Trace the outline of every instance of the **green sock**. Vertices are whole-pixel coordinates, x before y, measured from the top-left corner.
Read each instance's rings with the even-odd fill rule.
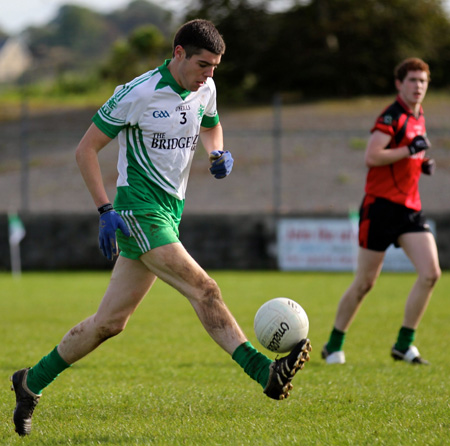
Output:
[[[253,347],[251,343],[247,341],[239,346],[234,352],[231,358],[238,363],[251,378],[255,380],[264,388],[266,387],[269,377],[269,366],[273,361],[263,354],[259,352]]]
[[[45,356],[33,367],[28,371],[27,380],[27,386],[34,394],[40,395],[43,389],[49,385],[60,373],[70,366],[62,359],[57,350],[57,345],[52,352]]]
[[[401,328],[398,335],[397,341],[394,347],[395,349],[399,351],[404,352],[411,346],[415,338],[415,329],[413,329],[405,327],[401,327]]]
[[[328,353],[331,353],[342,350],[343,345],[345,340],[345,337],[346,333],[339,330],[335,328],[333,328],[332,332],[331,332],[329,340],[326,346]]]

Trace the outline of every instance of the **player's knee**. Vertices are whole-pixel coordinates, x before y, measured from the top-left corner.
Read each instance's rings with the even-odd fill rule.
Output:
[[[375,284],[376,280],[377,279],[369,278],[365,278],[365,279],[359,282],[357,286],[357,292],[358,298],[360,301],[371,291]]]
[[[97,326],[97,335],[99,343],[103,343],[108,339],[118,335],[125,329],[126,323],[120,320],[113,320],[115,321],[110,321],[102,323]]]
[[[441,275],[441,271],[440,268],[434,268],[421,276],[421,280],[424,282],[427,287],[432,288],[434,287],[436,283],[439,279]]]
[[[123,328],[117,325],[110,325],[112,326],[103,327],[99,327],[98,334],[98,338],[100,343],[104,342],[110,338],[116,336],[123,331]]]
[[[220,289],[216,282],[212,278],[208,277],[207,279],[203,281],[201,288],[200,300],[206,304],[211,305],[218,301],[222,299]]]

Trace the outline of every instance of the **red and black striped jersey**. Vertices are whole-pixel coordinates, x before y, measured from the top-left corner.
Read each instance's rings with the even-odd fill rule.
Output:
[[[372,167],[368,171],[365,190],[366,194],[377,197],[381,197],[415,210],[421,210],[421,203],[418,185],[421,172],[421,166],[425,153],[423,151],[388,165]],[[391,139],[386,148],[393,149],[409,145],[416,135],[426,135],[425,120],[422,107],[417,118],[401,98],[397,96],[396,101],[386,108],[377,119],[371,133],[377,130],[390,135]]]

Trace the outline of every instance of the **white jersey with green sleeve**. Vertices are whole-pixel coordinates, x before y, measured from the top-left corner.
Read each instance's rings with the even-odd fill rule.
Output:
[[[118,135],[119,145],[117,192],[115,207],[119,209],[146,209],[154,194],[155,185],[177,199],[184,200],[192,159],[198,142],[200,127],[214,127],[219,121],[216,105],[216,91],[214,82],[210,77],[195,93],[185,90],[177,84],[167,67],[170,60],[166,60],[163,65],[138,77],[125,85],[117,87],[114,94],[98,111],[92,119],[96,126],[109,137],[113,138]]]

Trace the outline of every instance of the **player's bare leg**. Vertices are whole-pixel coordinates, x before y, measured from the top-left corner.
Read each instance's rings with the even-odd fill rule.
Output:
[[[155,275],[149,271],[139,262],[120,257],[114,268],[109,286],[96,314],[88,318],[70,330],[63,338],[60,344],[49,354],[42,358],[36,366],[19,370],[11,376],[12,388],[16,395],[16,405],[13,418],[16,432],[22,436],[29,435],[31,431],[33,412],[40,399],[42,390],[66,368],[92,351],[108,338],[117,334],[124,329],[128,320],[156,279]]]
[[[428,305],[435,285],[441,274],[439,264],[436,244],[433,236],[430,232],[404,233],[399,239],[399,243],[412,262],[416,269],[418,276],[409,294],[405,307],[403,324],[399,331],[397,339],[391,350],[391,356],[396,360],[404,361],[414,364],[420,364],[425,365],[430,363],[422,358],[417,347],[413,345],[416,330]]]
[[[385,253],[366,249],[364,248],[359,248],[358,255],[358,265],[353,282],[343,295],[339,303],[334,326],[341,331],[346,332],[350,326],[360,307],[365,297],[373,287],[381,271]]]
[[[293,386],[291,382],[297,371],[302,369],[305,362],[309,360],[309,353],[311,349],[310,341],[306,339],[301,341],[288,356],[275,361],[271,360],[253,348],[224,302],[219,288],[216,283],[195,261],[180,243],[175,243],[157,248],[141,256],[142,262],[160,278],[172,286],[189,299],[204,327],[209,334],[244,370],[251,377],[261,384],[266,395],[276,400],[287,398]]]
[[[147,269],[140,261],[119,257],[114,268],[109,285],[96,313],[72,328],[63,338],[58,347],[59,354],[68,364],[72,364],[88,354],[109,338],[118,334],[124,329],[129,319],[156,280],[156,276]]]
[[[349,287],[342,296],[337,309],[334,325],[329,341],[324,346],[321,353],[322,357],[329,364],[345,364],[345,355],[342,349],[346,333],[354,319],[364,299],[368,293],[373,287],[381,271],[385,253],[371,250],[360,247],[358,253],[358,261],[354,279]]]
[[[222,298],[220,290],[217,284],[198,264],[185,249],[181,243],[174,243],[156,248],[143,255],[140,259],[146,267],[164,281],[175,288],[189,300],[205,329],[215,342],[231,355],[237,347],[248,340],[230,312]]]
[[[411,290],[406,303],[403,324],[403,326],[409,327],[416,330],[427,307],[432,294],[433,289],[441,274],[438,257],[438,253],[434,237],[430,232],[419,232],[417,233],[409,233],[402,235],[399,239],[399,243],[406,253],[415,267],[418,275],[417,279]]]

